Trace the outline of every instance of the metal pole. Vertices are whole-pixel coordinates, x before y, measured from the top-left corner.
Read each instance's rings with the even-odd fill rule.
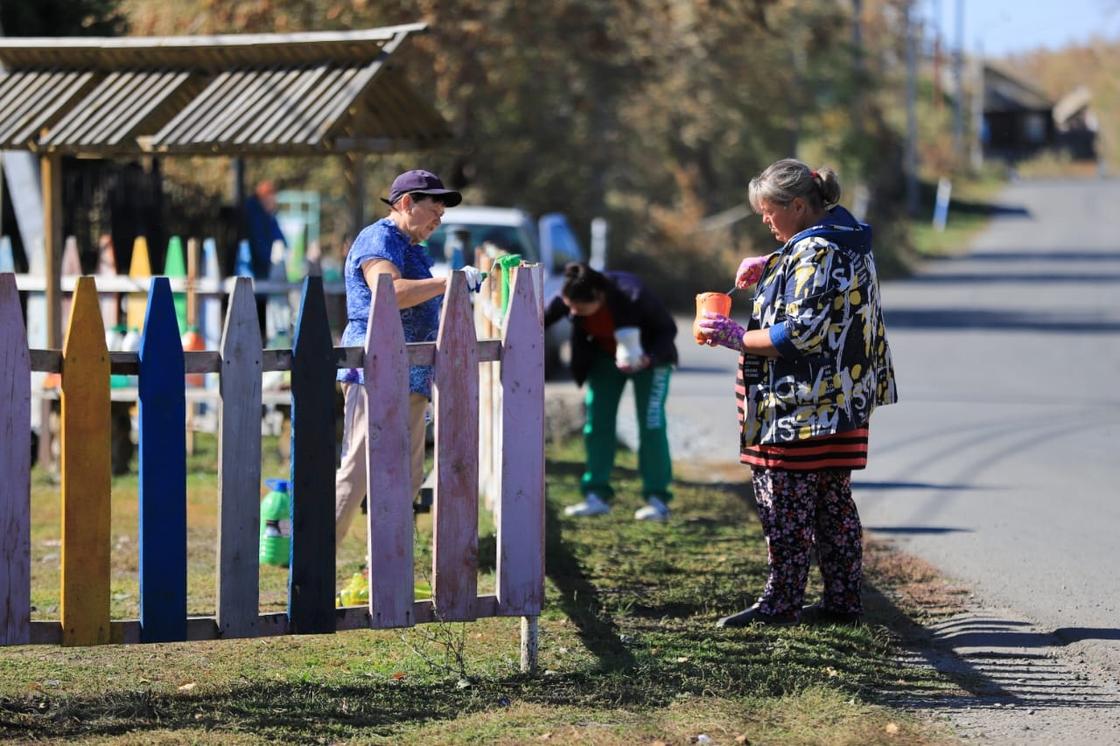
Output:
[[[856,85],[852,103],[852,126],[857,135],[861,135],[863,130],[863,87],[866,79],[862,35],[862,0],[852,0],[853,23],[852,28],[853,64]]]
[[[965,30],[964,17],[964,5],[963,0],[957,0],[956,7],[956,39],[954,59],[955,101],[953,139],[954,153],[958,166],[963,164],[965,159],[964,146],[964,99],[965,95],[964,84],[964,34]]]
[[[539,618],[535,616],[521,617],[521,643],[520,672],[532,675],[537,672],[539,634],[538,624]]]
[[[905,13],[906,33],[906,109],[907,131],[905,153],[906,197],[906,210],[912,216],[916,215],[919,207],[918,176],[916,95],[917,81],[917,43],[916,25],[914,21],[914,0],[910,0],[907,4]]]
[[[984,157],[983,147],[984,127],[984,119],[983,114],[986,83],[984,69],[984,56],[982,47],[978,44],[976,49],[974,62],[972,106],[972,121],[973,131],[971,139],[971,168],[976,169],[982,168]]]
[[[362,154],[356,153],[346,153],[345,158],[345,177],[348,184],[348,194],[351,217],[351,238],[355,237],[365,227],[365,209],[366,195],[364,174],[365,166],[365,160]]]

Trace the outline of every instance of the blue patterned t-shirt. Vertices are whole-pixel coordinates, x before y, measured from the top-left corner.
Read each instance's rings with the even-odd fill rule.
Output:
[[[423,246],[411,244],[408,237],[388,218],[383,218],[362,230],[354,241],[346,258],[344,272],[348,321],[341,338],[340,346],[364,346],[367,330],[372,293],[362,272],[362,264],[373,259],[381,259],[391,261],[400,272],[403,279],[417,280],[431,278],[432,260]],[[434,341],[437,336],[442,296],[437,296],[417,305],[400,311],[406,343]],[[432,366],[409,366],[410,391],[431,398]],[[365,380],[361,368],[340,369],[336,380],[349,383],[361,383]]]

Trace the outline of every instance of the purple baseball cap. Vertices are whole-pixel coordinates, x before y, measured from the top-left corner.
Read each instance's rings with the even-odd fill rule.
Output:
[[[446,189],[439,177],[429,171],[417,169],[405,172],[397,176],[392,183],[388,199],[381,198],[383,202],[391,206],[406,194],[414,193],[428,196],[437,197],[448,207],[453,207],[461,203],[462,199],[460,192],[454,190]]]

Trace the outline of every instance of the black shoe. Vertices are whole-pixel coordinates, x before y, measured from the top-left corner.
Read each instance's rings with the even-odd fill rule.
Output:
[[[801,608],[801,620],[810,623],[844,625],[855,625],[861,622],[862,614],[858,612],[850,612],[833,610],[823,606],[821,601]]]
[[[785,614],[768,614],[761,611],[757,603],[741,612],[720,619],[716,624],[717,628],[735,628],[744,627],[755,623],[767,625],[782,626],[797,624],[798,620],[797,614],[793,612]]]

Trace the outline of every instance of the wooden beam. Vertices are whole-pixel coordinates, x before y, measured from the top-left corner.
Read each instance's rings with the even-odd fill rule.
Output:
[[[61,332],[62,324],[61,313],[60,266],[63,243],[62,206],[61,156],[52,154],[40,156],[43,215],[43,248],[45,258],[44,271],[46,282],[47,328],[47,343],[49,348],[56,349],[61,347]],[[29,247],[29,251],[34,251],[36,247]]]

